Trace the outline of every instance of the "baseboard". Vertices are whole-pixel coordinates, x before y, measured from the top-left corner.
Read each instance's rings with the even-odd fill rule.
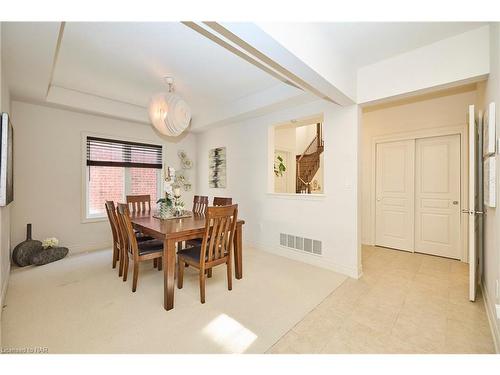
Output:
[[[262,251],[268,252],[280,256],[312,265],[330,270],[357,279],[362,276],[362,272],[356,268],[352,268],[352,267],[335,263],[328,260],[321,256],[309,254],[304,254],[298,251],[280,246],[274,247],[273,246],[256,243],[250,243],[247,245]]]
[[[107,241],[103,242],[91,243],[89,243],[81,245],[70,245],[64,246],[69,248],[69,254],[76,254],[88,252],[98,250],[100,250],[112,247],[112,243]]]
[[[497,323],[496,313],[495,311],[494,304],[489,302],[489,296],[486,287],[483,282],[481,286],[483,296],[483,300],[485,307],[490,327],[491,332],[492,334],[496,353],[500,355],[500,328]]]
[[[0,297],[0,325],[1,323],[2,315],[4,303],[7,291],[10,275],[10,266],[9,268],[5,280],[2,286]],[[1,336],[0,338],[0,348],[1,346]]]

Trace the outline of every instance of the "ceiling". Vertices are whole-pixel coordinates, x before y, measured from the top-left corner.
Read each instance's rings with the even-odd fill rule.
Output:
[[[134,121],[147,123],[147,105],[150,97],[157,92],[167,90],[162,78],[167,75],[175,78],[175,89],[192,107],[194,123],[205,115],[213,123],[220,122],[216,115],[233,116],[228,109],[235,108],[244,113],[244,106],[251,106],[259,114],[257,106],[271,110],[273,102],[291,100],[297,103],[297,97],[313,100],[312,96],[286,84],[181,23],[172,22],[154,23],[108,23],[104,22],[82,23],[66,23],[62,30],[60,22],[29,23],[4,22],[2,35],[4,62],[12,98],[67,105],[66,97],[75,94],[72,103],[77,103],[84,99],[92,98],[112,102],[117,105],[133,107],[137,115],[131,116]],[[314,28],[325,48],[325,54],[334,51],[343,55],[355,68],[375,62],[478,27],[484,23],[456,23],[352,23],[278,24],[294,35],[302,33],[306,24],[308,29]],[[117,108],[117,112],[127,112]]]
[[[486,22],[324,22],[320,23],[262,23],[263,27],[269,25],[275,30],[281,28],[281,32],[292,33],[299,39],[305,34],[312,34],[313,29],[316,37],[321,36],[323,45],[328,47],[327,53],[341,54],[356,69],[432,43],[486,25]]]

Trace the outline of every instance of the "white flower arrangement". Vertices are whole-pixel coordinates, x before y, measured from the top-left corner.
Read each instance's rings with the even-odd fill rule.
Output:
[[[59,241],[57,238],[53,237],[51,238],[46,238],[46,239],[42,241],[42,247],[45,249],[55,247],[57,247],[59,243]]]

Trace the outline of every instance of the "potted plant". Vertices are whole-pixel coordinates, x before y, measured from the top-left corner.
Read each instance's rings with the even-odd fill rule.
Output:
[[[276,158],[274,165],[274,172],[277,177],[282,177],[284,172],[286,171],[286,167],[284,163],[282,162],[284,161],[282,157],[278,155]]]

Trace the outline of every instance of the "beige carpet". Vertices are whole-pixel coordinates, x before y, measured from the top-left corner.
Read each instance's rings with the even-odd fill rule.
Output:
[[[111,255],[109,250],[77,255],[52,264],[36,268],[17,269],[12,272],[2,318],[3,348],[47,347],[49,353],[263,353],[344,281],[346,277],[337,273],[259,251],[247,248],[244,255],[244,279],[233,281],[233,290],[228,292],[224,267],[216,267],[212,279],[207,280],[206,305],[199,302],[198,276],[192,268],[186,269],[183,290],[175,290],[175,309],[168,312],[162,308],[163,284],[163,273],[153,269],[152,262],[147,262],[141,267],[137,292],[131,293],[131,276],[125,284],[110,267]]]

